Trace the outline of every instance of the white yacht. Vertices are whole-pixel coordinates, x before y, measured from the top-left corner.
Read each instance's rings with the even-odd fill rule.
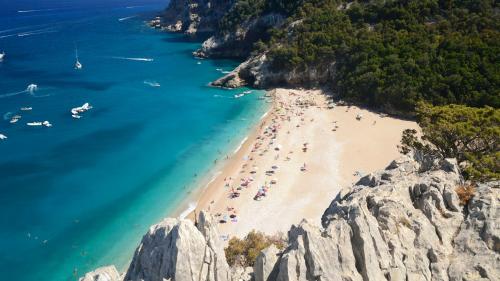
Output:
[[[244,96],[244,94],[238,94],[234,95],[234,98],[239,98]]]
[[[79,114],[87,111],[93,108],[89,103],[86,103],[82,105],[83,106],[72,108],[71,111],[73,118],[80,118],[73,116],[74,115],[80,116],[79,115]]]
[[[3,60],[5,56],[5,52],[3,51],[4,52],[0,53],[0,61],[2,61]]]
[[[3,140],[7,139],[7,136],[3,135],[5,134],[0,134],[0,140]]]
[[[31,111],[32,109],[32,107],[21,107],[20,110],[23,111]]]
[[[28,122],[27,125],[30,126],[41,126],[44,124],[41,122]]]

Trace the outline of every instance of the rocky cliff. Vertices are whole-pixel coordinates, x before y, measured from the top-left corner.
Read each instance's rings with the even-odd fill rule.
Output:
[[[311,68],[297,68],[290,70],[275,71],[267,57],[266,53],[253,56],[242,63],[234,70],[222,77],[210,83],[213,86],[228,88],[236,88],[246,86],[263,89],[282,86],[293,87],[317,87],[325,84],[329,79],[333,79],[335,72],[333,63],[329,65],[319,66]]]
[[[341,191],[322,215],[321,226],[314,222],[304,221],[296,226],[292,226],[288,234],[288,247],[281,253],[273,245],[260,253],[253,269],[231,268],[227,265],[216,224],[208,213],[200,213],[197,225],[187,220],[166,219],[158,225],[152,226],[137,249],[130,266],[124,278],[119,277],[115,269],[108,267],[88,274],[80,281],[93,280],[119,281],[208,280],[304,281],[333,280],[451,280],[497,280],[500,275],[500,187],[498,182],[479,185],[473,198],[463,207],[455,189],[463,183],[455,160],[438,161],[421,157],[404,157],[391,163],[385,170],[363,177],[354,185]]]
[[[160,15],[158,23],[156,20],[152,21],[155,26],[171,32],[181,32],[192,35],[199,33],[210,33],[215,32],[220,19],[229,9],[233,3],[233,1],[223,0],[171,0],[167,9]]]

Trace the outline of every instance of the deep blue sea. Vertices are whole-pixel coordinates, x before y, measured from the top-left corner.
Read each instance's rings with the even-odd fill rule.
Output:
[[[122,270],[130,260],[137,245],[149,226],[172,212],[213,168],[213,161],[234,150],[264,112],[266,105],[257,97],[263,93],[258,92],[236,99],[232,97],[246,89],[230,91],[208,87],[208,83],[236,65],[235,61],[195,60],[190,53],[199,46],[199,42],[176,35],[159,32],[147,27],[144,21],[166,7],[168,1],[147,0],[123,1],[99,0],[0,0],[0,52],[5,51],[6,55],[0,66],[0,132],[9,138],[0,141],[0,274],[3,280],[76,280],[78,276],[99,266],[115,264]],[[71,118],[70,109],[89,102],[94,107],[79,119]],[[53,127],[30,127],[25,123],[48,120]],[[84,67],[80,70],[74,70],[75,48]],[[29,84],[37,84],[37,91],[26,91]],[[22,115],[16,124],[9,123],[14,115]],[[21,111],[20,107],[32,107],[32,111]]]

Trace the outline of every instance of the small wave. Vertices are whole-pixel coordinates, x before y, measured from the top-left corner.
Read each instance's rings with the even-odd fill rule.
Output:
[[[233,154],[236,154],[241,148],[243,144],[247,141],[248,137],[245,137],[241,142],[237,148],[235,150]]]
[[[198,204],[194,202],[190,202],[188,206],[179,216],[180,219],[185,219],[189,214],[195,210],[196,210],[197,205]]]
[[[127,57],[112,57],[110,58],[124,60],[138,61],[151,62],[155,60],[151,58],[143,58]]]
[[[213,97],[216,98],[223,98],[232,99],[232,97],[229,97],[217,94],[214,94]]]
[[[144,81],[143,83],[152,87],[159,87],[161,86],[160,83],[159,83],[155,81],[146,81],[148,80]]]
[[[267,112],[265,113],[261,116],[260,120],[264,119],[268,114],[270,112]]]
[[[205,189],[207,187],[216,180],[218,176],[223,172],[219,171],[217,172],[216,172],[209,182],[205,185]]]
[[[137,5],[135,6],[127,6],[126,9],[132,9],[137,8],[146,7],[146,5]]]
[[[124,21],[130,19],[135,18],[138,16],[136,15],[127,17],[121,18],[120,18],[117,20],[121,22],[122,21]]]

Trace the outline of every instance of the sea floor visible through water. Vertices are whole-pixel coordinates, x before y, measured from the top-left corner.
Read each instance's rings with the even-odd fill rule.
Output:
[[[201,42],[180,35],[163,33],[148,27],[144,22],[167,6],[165,1],[117,1],[73,2],[23,0],[4,4],[0,14],[0,52],[5,51],[6,55],[0,66],[0,132],[8,137],[0,143],[0,275],[11,280],[74,280],[85,272],[104,265],[116,264],[122,271],[132,257],[134,249],[150,226],[179,208],[179,204],[195,191],[206,177],[214,173],[214,164],[233,152],[269,106],[259,98],[264,92],[255,91],[238,99],[233,96],[249,89],[225,90],[207,86],[209,82],[235,67],[239,62],[226,60],[195,60],[191,54]],[[81,119],[72,118],[70,110],[87,102],[94,108],[81,114]],[[25,124],[40,121],[49,121],[53,127],[32,127]],[[76,48],[83,69],[74,70]],[[15,115],[22,115],[17,123],[9,123]],[[30,83],[38,86],[26,91]],[[24,112],[21,107],[32,107]]]

